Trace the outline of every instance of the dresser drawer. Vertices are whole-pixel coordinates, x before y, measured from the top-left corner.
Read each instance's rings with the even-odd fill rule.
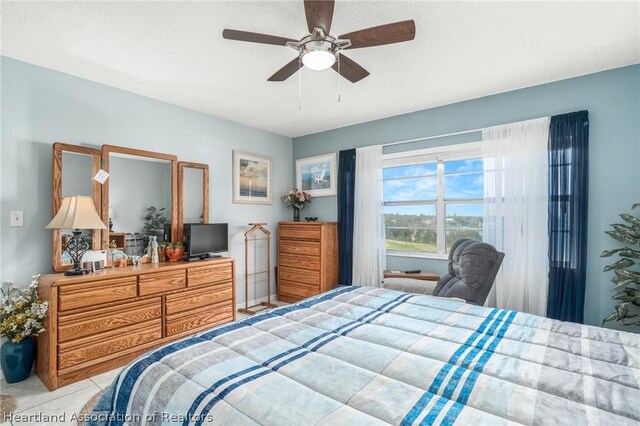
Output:
[[[231,263],[224,263],[217,265],[211,265],[189,268],[187,272],[187,287],[195,286],[231,280],[232,278],[232,267]]]
[[[319,271],[304,270],[300,269],[280,266],[278,270],[279,276],[279,280],[286,280],[294,282],[298,282],[307,284],[312,285],[319,286],[320,282],[320,278]]]
[[[181,271],[165,272],[141,275],[139,277],[139,295],[141,296],[174,290],[178,290],[186,287],[186,274],[184,270]]]
[[[145,322],[90,336],[64,343],[59,344],[58,370],[61,370],[134,347],[162,338],[161,319],[156,319]]]
[[[319,241],[321,237],[321,229],[319,225],[288,225],[280,227],[279,232],[279,237],[283,239],[291,239],[298,240],[302,239],[311,240],[315,240]]]
[[[217,285],[209,286],[166,296],[166,314],[168,315],[191,310],[204,306],[208,306],[219,302],[226,301],[230,304],[233,297],[232,284],[230,280],[229,282]]]
[[[305,241],[281,240],[279,245],[279,249],[280,253],[299,254],[315,256],[319,256],[321,252],[320,243],[318,242]]]
[[[115,329],[120,329],[124,326],[135,324],[161,317],[161,299],[158,297],[151,300],[147,300],[138,302],[131,302],[116,306],[107,308],[103,308],[75,314],[60,315],[58,322],[59,326],[58,331],[58,339],[61,343]]]
[[[134,298],[137,296],[137,276],[124,278],[101,280],[99,281],[65,286],[61,286],[59,292],[59,311],[63,311],[113,302]]]
[[[313,286],[305,285],[294,282],[283,280],[278,280],[278,289],[279,293],[284,293],[302,298],[318,295],[320,293],[319,286]]]
[[[166,318],[166,335],[169,336],[181,333],[190,330],[200,328],[207,325],[213,326],[227,322],[233,321],[233,305],[227,301],[214,305],[169,315]]]
[[[297,254],[284,253],[280,253],[278,260],[279,267],[284,267],[301,268],[318,271],[320,270],[320,257],[316,256],[303,255]]]

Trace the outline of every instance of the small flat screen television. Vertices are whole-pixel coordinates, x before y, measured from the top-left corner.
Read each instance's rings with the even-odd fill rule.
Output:
[[[186,254],[186,260],[195,260],[216,257],[213,253],[224,252],[228,251],[228,223],[216,223],[208,224],[194,223],[192,224],[184,224],[184,239]]]

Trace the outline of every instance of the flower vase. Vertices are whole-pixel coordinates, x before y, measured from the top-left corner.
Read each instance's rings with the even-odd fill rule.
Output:
[[[167,257],[169,262],[176,262],[182,258],[184,253],[184,248],[180,247],[167,246],[165,250],[166,257]]]
[[[0,349],[0,362],[2,371],[6,381],[9,383],[16,383],[27,379],[30,375],[35,356],[36,341],[34,337],[27,337],[18,343],[14,343],[10,341],[5,342]]]
[[[295,222],[299,222],[300,220],[300,213],[299,209],[294,207],[293,210],[294,215],[293,216],[293,221]]]

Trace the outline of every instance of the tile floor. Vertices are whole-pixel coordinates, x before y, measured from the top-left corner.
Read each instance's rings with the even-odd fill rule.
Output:
[[[3,378],[0,382],[0,394],[13,396],[17,398],[18,404],[13,422],[0,423],[0,426],[35,425],[41,426],[66,425],[76,425],[77,421],[71,417],[75,413],[79,413],[82,408],[95,394],[109,386],[121,368],[114,370],[65,386],[54,391],[49,391],[35,374],[23,382],[9,385]],[[248,317],[248,315],[237,313],[237,320]],[[274,302],[281,306],[287,303]]]

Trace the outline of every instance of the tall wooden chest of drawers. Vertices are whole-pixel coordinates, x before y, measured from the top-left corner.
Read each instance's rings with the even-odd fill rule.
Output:
[[[338,283],[338,261],[337,224],[333,222],[280,222],[278,228],[278,301],[293,302],[328,291]]]
[[[37,374],[51,390],[123,365],[153,348],[177,339],[235,319],[235,261],[230,258],[218,258],[191,263],[168,262],[157,265],[145,264],[139,267],[112,268],[80,276],[65,276],[61,274],[41,275],[38,289],[40,297],[50,303],[44,324],[47,331],[38,336]]]

